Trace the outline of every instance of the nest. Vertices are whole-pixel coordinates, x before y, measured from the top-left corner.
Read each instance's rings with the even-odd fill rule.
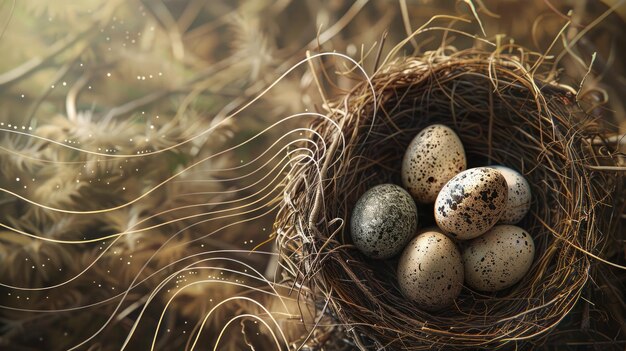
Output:
[[[557,84],[545,75],[540,75],[541,62],[527,60],[533,55],[506,55],[473,50],[447,52],[441,50],[390,62],[329,107],[327,117],[312,124],[311,141],[317,145],[311,162],[296,163],[287,178],[284,200],[276,222],[279,249],[284,265],[297,282],[309,285],[318,295],[325,313],[333,315],[359,348],[416,350],[431,349],[495,348],[540,342],[574,307],[588,281],[593,255],[601,255],[606,234],[611,230],[612,195],[617,183],[617,174],[605,171],[614,163],[612,155],[601,146],[604,130],[597,118],[582,111],[574,89]],[[387,182],[401,184],[399,172],[404,151],[419,130],[433,123],[449,125],[460,136],[468,156],[468,167],[499,163],[520,171],[531,184],[533,200],[530,212],[519,225],[533,235],[537,250],[532,268],[520,283],[504,291],[487,294],[464,289],[456,304],[438,312],[426,312],[402,296],[396,282],[395,261],[376,261],[363,256],[351,243],[348,223],[352,209],[358,198],[372,186]],[[420,208],[420,227],[432,221],[432,209]]]

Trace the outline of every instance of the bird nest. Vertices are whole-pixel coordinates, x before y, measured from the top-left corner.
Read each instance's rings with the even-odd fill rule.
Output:
[[[508,55],[472,50],[447,52],[442,49],[419,57],[406,57],[387,63],[368,80],[362,82],[328,107],[327,118],[312,123],[313,162],[295,162],[285,182],[284,199],[276,220],[277,240],[283,265],[297,283],[310,286],[320,299],[320,309],[334,317],[359,348],[416,350],[429,349],[497,348],[513,344],[540,342],[573,308],[589,278],[591,264],[610,228],[612,193],[617,185],[617,175],[606,171],[614,162],[613,156],[597,146],[604,133],[597,118],[584,112],[578,104],[576,90],[558,84],[540,71],[545,63],[540,55]],[[434,123],[449,125],[461,138],[468,157],[468,167],[490,164],[501,164],[520,171],[530,183],[533,195],[531,211],[519,225],[532,235],[537,246],[533,266],[520,283],[492,295],[465,288],[453,306],[436,312],[422,310],[400,293],[396,279],[396,260],[378,261],[367,258],[351,244],[348,222],[357,199],[372,186],[383,183],[401,184],[400,173],[403,154],[412,138],[423,128]],[[423,227],[432,221],[432,208],[419,208],[420,222]]]

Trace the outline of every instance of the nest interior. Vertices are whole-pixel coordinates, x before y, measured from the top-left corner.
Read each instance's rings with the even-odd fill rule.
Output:
[[[592,259],[587,253],[602,254],[605,235],[610,231],[611,195],[616,183],[615,175],[600,167],[613,162],[611,155],[595,141],[602,138],[603,131],[597,118],[583,112],[576,100],[576,90],[558,85],[539,73],[542,65],[521,55],[494,54],[475,50],[444,52],[440,50],[423,56],[398,59],[387,64],[367,81],[358,85],[329,109],[328,118],[314,123],[311,128],[318,134],[311,137],[318,147],[314,154],[315,161],[295,164],[287,181],[283,205],[277,217],[278,241],[284,263],[299,281],[309,284],[319,295],[334,317],[351,331],[353,340],[360,348],[417,350],[436,348],[499,348],[509,344],[537,343],[564,318],[576,303],[588,279]],[[537,248],[532,268],[522,281],[509,289],[495,294],[486,294],[464,289],[455,305],[438,312],[425,312],[402,296],[396,285],[395,260],[377,261],[366,258],[351,245],[349,227],[351,211],[358,198],[373,185],[390,182],[401,185],[399,172],[404,151],[418,131],[434,122],[448,125],[458,133],[468,156],[468,167],[495,164],[505,165],[523,173],[531,185],[533,196],[531,211],[519,225],[533,236]],[[421,228],[432,221],[432,208],[419,208]]]

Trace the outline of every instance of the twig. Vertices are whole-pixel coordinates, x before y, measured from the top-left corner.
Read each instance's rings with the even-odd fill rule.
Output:
[[[374,64],[373,71],[375,73],[377,71],[379,63],[381,58],[382,52],[388,33],[386,30],[382,35],[381,38],[378,50],[376,56]]]
[[[411,33],[413,32],[409,16],[407,7],[406,0],[399,0],[402,18],[406,33],[406,35],[410,37],[410,41],[412,45],[416,51],[419,46],[415,38],[416,37],[411,37]]]
[[[11,70],[0,75],[0,92],[8,86],[34,73],[47,65],[56,58],[56,56],[71,47],[82,39],[94,33],[94,29],[100,23],[96,22],[86,30],[80,33],[68,36],[52,45],[50,51],[43,57],[35,57],[21,65]]]
[[[340,33],[343,28],[345,28],[360,11],[369,1],[367,0],[356,0],[352,5],[347,11],[341,18],[341,19],[319,35],[306,46],[310,48],[318,44],[321,45],[329,40],[339,33]]]
[[[91,73],[86,73],[82,75],[70,89],[66,97],[66,104],[67,118],[71,121],[76,121],[77,117],[76,101],[79,94],[84,86],[89,80],[91,77]]]
[[[65,63],[62,67],[58,69],[55,76],[52,81],[37,98],[33,103],[30,108],[27,114],[27,120],[29,124],[34,117],[41,104],[50,94],[52,91],[54,85],[55,87],[62,78],[67,74],[72,67],[79,59],[81,55],[87,47],[87,45],[70,61]]]
[[[161,0],[155,0],[147,2],[149,8],[154,15],[163,25],[167,31],[171,43],[173,56],[178,60],[183,60],[185,51],[180,31],[176,22],[172,15]]]
[[[0,40],[2,39],[10,23],[14,13],[16,2],[16,0],[13,0],[11,6],[11,8],[9,12],[9,16],[6,23],[5,24],[0,32]],[[3,6],[4,5],[0,5],[1,6]]]

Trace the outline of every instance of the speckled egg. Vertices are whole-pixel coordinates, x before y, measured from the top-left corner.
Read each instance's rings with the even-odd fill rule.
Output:
[[[494,166],[490,167],[497,170],[505,177],[508,187],[508,198],[506,207],[501,216],[499,223],[506,224],[514,224],[519,222],[526,214],[530,208],[531,200],[531,191],[530,186],[526,179],[518,172],[510,168],[503,166]]]
[[[419,234],[407,246],[400,257],[397,270],[397,276],[399,287],[404,296],[415,302],[423,309],[429,311],[434,311],[452,304],[459,295],[463,287],[464,271],[460,252],[454,242],[444,234],[434,231]]]
[[[352,240],[355,246],[368,257],[379,259],[389,258],[399,253],[415,234],[417,227],[417,208],[409,193],[399,186],[392,184],[382,184],[374,187],[365,192],[357,202],[353,211],[350,224]]]
[[[474,238],[484,233],[497,223],[506,206],[508,191],[506,180],[499,171],[485,166],[464,171],[453,177],[442,189],[437,197],[434,208],[435,220],[440,229],[460,240],[466,240]]]
[[[512,225],[497,225],[483,235],[469,242],[463,253],[463,260],[465,268],[465,281],[467,285],[477,290],[491,292],[507,288],[521,280],[531,267],[533,260],[535,249],[532,237],[523,229]]]
[[[432,204],[443,186],[456,174],[466,169],[466,155],[460,139],[452,129],[444,125],[436,124],[427,127],[418,133],[408,146],[403,158],[401,173],[403,185],[411,194],[417,202],[425,204]]]

